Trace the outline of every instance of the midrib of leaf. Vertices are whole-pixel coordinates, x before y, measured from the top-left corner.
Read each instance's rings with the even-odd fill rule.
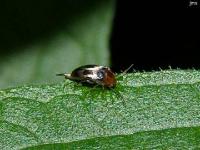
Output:
[[[41,145],[47,143],[65,143],[98,137],[118,136],[121,135],[127,136],[131,135],[135,138],[141,138],[135,135],[146,131],[154,133],[155,130],[159,130],[160,133],[172,128],[177,129],[185,127],[198,129],[196,133],[199,133],[200,117],[200,98],[199,94],[200,82],[200,72],[193,70],[184,71],[182,70],[159,71],[161,72],[138,73],[128,74],[119,79],[117,87],[112,90],[104,90],[101,88],[95,88],[85,87],[69,81],[64,82],[60,84],[33,86],[26,86],[8,89],[0,91],[1,121],[17,125],[30,131],[36,135],[41,142],[34,140],[23,143],[24,139],[34,138],[27,133],[22,139],[18,135],[17,139],[13,134],[12,141],[8,138],[6,125],[2,129],[2,138],[8,140],[0,142],[4,146],[13,147],[17,148],[22,147],[28,147],[36,145]],[[186,145],[188,145],[186,134],[182,134],[185,138]],[[11,146],[5,143],[10,140]],[[12,143],[13,139],[17,140],[17,143]],[[146,138],[142,138],[143,142],[146,142]],[[147,143],[147,147],[152,145]],[[122,96],[115,93],[119,92]],[[20,134],[16,129],[16,133]],[[122,104],[125,100],[125,105]],[[144,137],[149,136],[145,134]],[[194,136],[194,143],[196,142]]]

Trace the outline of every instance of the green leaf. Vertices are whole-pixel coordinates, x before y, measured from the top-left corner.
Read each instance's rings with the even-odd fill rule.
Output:
[[[49,2],[48,0],[44,0],[39,3],[33,1],[29,2],[23,0],[17,3],[13,2],[7,5],[1,5],[0,13],[1,22],[0,27],[1,39],[0,49],[1,53],[0,58],[0,88],[4,88],[12,86],[21,85],[27,83],[55,83],[59,79],[55,77],[55,73],[70,72],[75,68],[81,65],[88,64],[94,64],[109,65],[109,51],[108,47],[109,37],[114,10],[114,0],[105,0],[101,1],[87,0],[82,1],[80,0],[73,0],[55,1]],[[1,18],[1,14],[5,15]]]
[[[0,141],[0,149],[100,149],[200,149],[200,72],[193,70],[169,70],[167,71],[128,74],[118,78],[118,85],[113,89],[103,89],[99,87],[91,88],[67,80],[59,84],[34,86],[25,86],[7,89],[0,91],[0,130],[1,134]]]

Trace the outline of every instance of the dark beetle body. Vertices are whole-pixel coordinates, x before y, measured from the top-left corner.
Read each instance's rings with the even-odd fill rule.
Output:
[[[94,65],[87,65],[74,69],[71,74],[59,74],[57,75],[61,75],[65,76],[66,79],[70,79],[70,80],[79,82],[84,83],[95,85],[102,85],[100,86],[111,88],[115,86],[116,84],[116,80],[115,75],[111,70],[109,67]]]

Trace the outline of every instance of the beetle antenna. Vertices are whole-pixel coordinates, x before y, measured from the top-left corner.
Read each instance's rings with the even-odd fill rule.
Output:
[[[58,76],[65,76],[65,78],[70,79],[71,79],[71,74],[63,73],[59,73],[61,74],[55,74]]]
[[[58,73],[60,74],[56,74],[56,76],[65,76],[67,74],[65,73]]]
[[[126,70],[121,73],[124,74],[125,74],[132,68],[133,64],[131,64]]]
[[[56,76],[61,76],[70,77],[71,75],[72,74],[64,73],[59,73],[61,74],[56,74]]]
[[[131,64],[128,68],[121,73],[118,77],[120,77],[126,74],[133,66],[133,64]]]

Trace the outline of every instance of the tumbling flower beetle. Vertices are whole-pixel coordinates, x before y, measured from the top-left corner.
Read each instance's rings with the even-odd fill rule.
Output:
[[[115,87],[117,82],[115,75],[111,70],[109,67],[94,65],[85,65],[73,70],[71,74],[65,73],[57,74],[57,76],[65,76],[65,78],[74,81],[84,83],[91,85],[99,85],[104,87],[111,88]],[[127,69],[121,74],[125,74],[133,65],[132,65]]]
[[[70,80],[79,82],[84,83],[86,83],[92,85],[99,85],[105,87],[111,88],[115,86],[117,82],[114,74],[109,67],[94,65],[84,65],[86,66],[82,66],[74,70],[73,70],[71,74],[64,73],[60,74],[56,74],[59,76],[65,76],[65,78]]]

